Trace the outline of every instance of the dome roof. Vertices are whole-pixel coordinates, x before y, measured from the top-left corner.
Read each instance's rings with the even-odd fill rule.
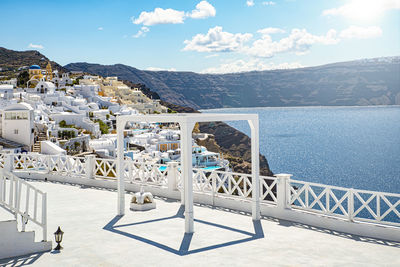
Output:
[[[40,66],[36,65],[32,65],[32,67],[31,65],[29,69],[41,69]]]

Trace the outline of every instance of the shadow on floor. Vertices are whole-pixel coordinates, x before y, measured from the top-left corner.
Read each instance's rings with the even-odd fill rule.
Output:
[[[257,239],[264,238],[264,234],[261,223],[260,221],[253,221],[254,233],[249,232],[227,226],[206,221],[197,219],[194,219],[195,222],[210,225],[208,226],[217,227],[226,230],[239,233],[248,236],[244,238],[214,245],[196,249],[190,251],[190,244],[194,234],[184,234],[180,245],[179,250],[146,238],[126,232],[122,230],[125,227],[137,225],[162,221],[167,220],[179,218],[184,218],[184,206],[180,206],[179,210],[175,215],[167,217],[145,221],[128,224],[115,225],[123,216],[116,216],[108,223],[102,228],[105,230],[131,238],[148,244],[164,250],[171,253],[181,256],[198,253],[223,247],[225,247],[252,241]]]
[[[343,238],[351,239],[356,241],[369,243],[388,246],[393,247],[400,248],[400,242],[385,240],[367,237],[360,236],[342,232],[313,226],[301,223],[295,222],[279,219],[267,217],[262,217],[262,219],[272,220],[273,221],[278,222],[279,225],[286,227],[296,227],[300,228],[319,232],[336,236]]]
[[[0,262],[0,266],[3,267],[8,267],[21,266],[30,265],[34,263],[40,256],[44,254],[44,252],[40,253],[36,253],[22,256],[5,259],[1,259]]]

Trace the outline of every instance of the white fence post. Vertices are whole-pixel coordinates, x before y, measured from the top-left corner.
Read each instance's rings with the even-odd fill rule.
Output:
[[[215,206],[215,196],[216,196],[218,192],[217,191],[216,179],[216,175],[211,174],[212,184],[212,205]]]
[[[95,163],[95,155],[88,155],[86,156],[85,157],[85,172],[86,178],[91,179],[95,178],[94,177]]]
[[[47,193],[44,193],[42,196],[42,225],[43,237],[43,241],[47,241]]]
[[[131,183],[133,182],[135,177],[133,175],[133,160],[130,158],[128,158],[128,179],[130,182]]]
[[[52,172],[51,163],[51,155],[46,155],[46,165],[48,173],[51,173]]]
[[[13,170],[13,164],[14,158],[14,154],[5,154],[4,159],[4,169],[9,172],[12,172]]]
[[[290,174],[276,174],[277,180],[278,178],[277,185],[277,208],[281,210],[287,209],[290,208],[289,202],[290,198],[290,179],[292,175]]]
[[[171,191],[176,191],[177,189],[177,179],[178,163],[176,162],[168,162],[167,165],[167,174],[168,190]]]
[[[353,222],[354,218],[353,219],[354,209],[354,189],[352,188],[351,187],[349,191],[348,204],[348,217],[349,221]]]

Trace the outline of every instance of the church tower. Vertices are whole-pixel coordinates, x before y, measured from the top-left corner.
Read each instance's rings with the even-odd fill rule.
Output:
[[[51,66],[50,61],[49,61],[46,67],[46,79],[47,81],[51,81],[53,77],[52,69]]]

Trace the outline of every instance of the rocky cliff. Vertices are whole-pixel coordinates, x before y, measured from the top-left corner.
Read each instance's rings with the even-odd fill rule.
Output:
[[[212,122],[208,123],[199,123],[195,130],[201,133],[206,133],[210,135],[204,140],[197,139],[198,144],[206,147],[210,151],[217,152],[223,154],[224,158],[228,159],[234,172],[245,173],[251,173],[251,140],[248,136],[223,122]],[[172,110],[182,113],[193,113],[198,111],[191,108],[181,106],[163,101],[161,103]],[[260,154],[260,174],[268,176],[274,175],[271,171],[267,160],[264,156]]]

